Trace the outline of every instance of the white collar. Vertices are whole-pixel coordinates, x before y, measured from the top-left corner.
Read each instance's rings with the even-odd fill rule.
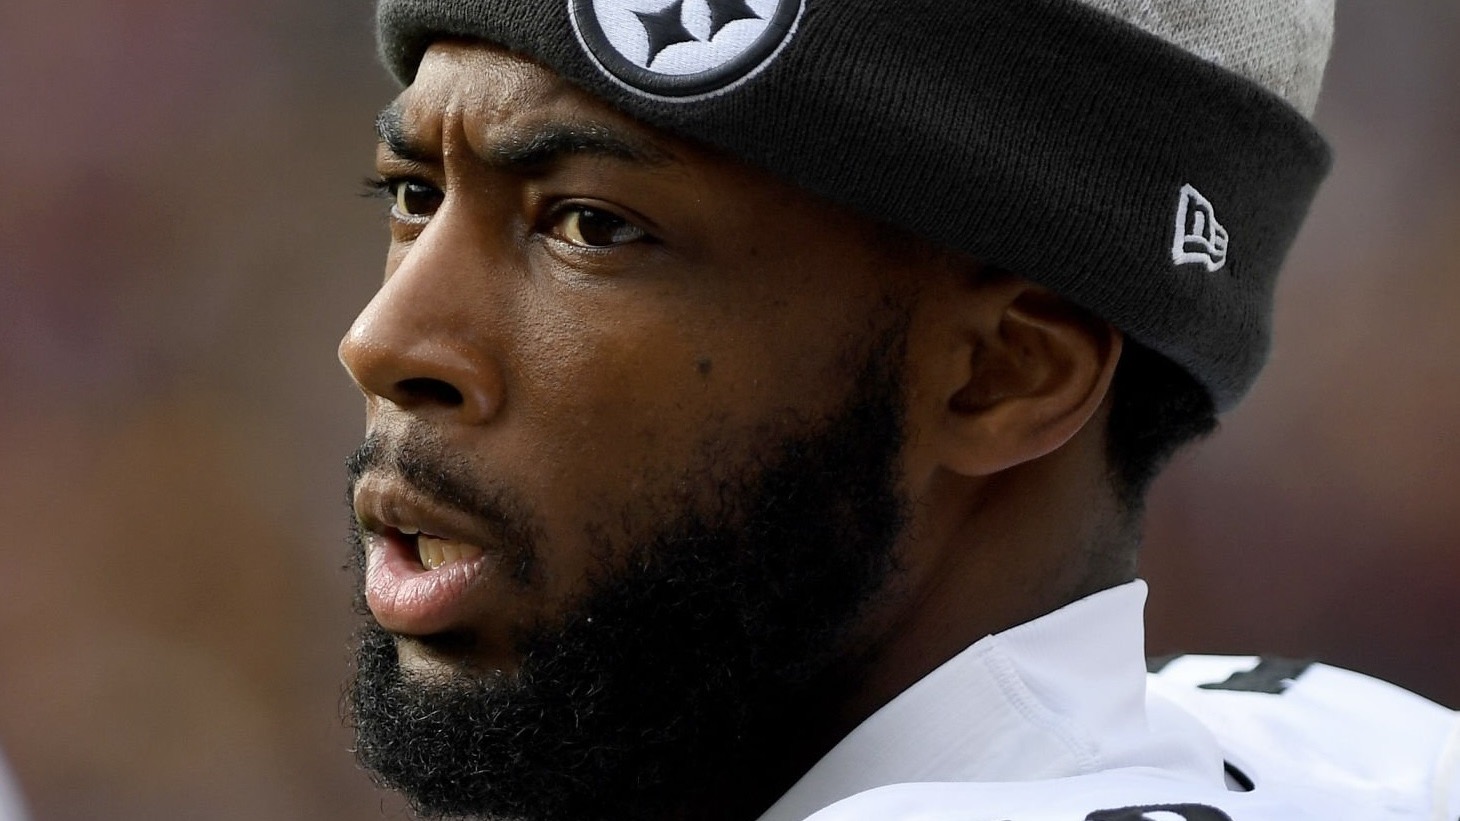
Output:
[[[1017,781],[1078,775],[1112,767],[1143,763],[1157,746],[1162,767],[1212,773],[1212,751],[1197,749],[1174,755],[1171,746],[1151,737],[1146,708],[1143,609],[1147,591],[1144,581],[1134,581],[1093,595],[1030,622],[980,640],[895,697],[844,738],[761,817],[759,821],[800,821],[823,807],[860,792],[889,784],[940,781]]]

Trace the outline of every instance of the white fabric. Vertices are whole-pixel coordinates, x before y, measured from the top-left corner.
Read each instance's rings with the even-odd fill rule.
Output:
[[[1081,821],[1089,814],[1123,807],[1188,804],[1219,808],[1234,820],[1353,819],[1460,820],[1460,765],[1452,765],[1460,716],[1383,682],[1317,664],[1302,673],[1281,695],[1200,688],[1256,666],[1256,658],[1181,657],[1155,676],[1145,673],[1142,613],[1147,587],[1140,581],[1102,592],[1025,625],[981,640],[908,689],[856,728],[762,816],[761,821],[1031,821],[1048,818]],[[1228,789],[1223,763],[1231,762],[1259,785],[1252,793]],[[1153,812],[1149,817],[1163,821],[1182,816]]]
[[[1083,3],[1131,23],[1198,56],[1267,88],[1310,118],[1315,108],[1333,37],[1334,0],[1078,0]]]

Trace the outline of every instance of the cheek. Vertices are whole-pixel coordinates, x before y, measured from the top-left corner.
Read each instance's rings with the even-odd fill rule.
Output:
[[[572,487],[577,500],[667,492],[670,488],[652,485],[694,473],[696,463],[721,438],[774,423],[776,416],[817,417],[840,395],[822,372],[830,369],[824,351],[783,350],[790,335],[766,329],[764,322],[736,322],[724,315],[688,320],[671,304],[652,309],[595,301],[590,304],[569,301],[541,311],[516,334],[513,347],[509,427],[516,428],[522,445],[520,466],[542,491],[556,497],[564,487]]]
[[[617,553],[627,548],[629,533],[637,536],[653,530],[655,521],[672,515],[674,507],[703,494],[703,487],[686,485],[685,477],[698,474],[706,443],[730,425],[719,359],[679,326],[651,317],[614,316],[597,305],[589,312],[545,313],[520,329],[513,342],[509,411],[489,435],[488,451],[507,482],[531,500],[544,531],[539,557],[549,600],[567,601],[579,592],[582,581],[602,559],[592,540],[604,537]]]
[[[701,362],[714,356],[701,353],[696,339],[655,312],[616,303],[601,294],[596,299],[556,297],[528,307],[513,333],[506,365],[508,376],[507,412],[491,434],[496,449],[512,463],[503,466],[548,508],[541,511],[550,524],[574,522],[581,528],[605,499],[626,500],[632,493],[643,492],[646,476],[683,471],[701,432],[715,420],[717,400],[711,379],[701,374]]]
[[[491,460],[534,504],[547,532],[542,560],[562,591],[571,589],[593,559],[584,543],[590,529],[621,536],[627,523],[642,530],[647,519],[702,500],[714,491],[708,469],[727,462],[750,461],[777,437],[826,415],[846,398],[856,357],[848,353],[865,348],[866,320],[850,320],[867,312],[865,306],[790,299],[782,287],[709,293],[682,284],[712,280],[688,275],[669,285],[609,281],[586,288],[553,283],[518,294],[504,351],[508,385],[507,412],[489,434]]]

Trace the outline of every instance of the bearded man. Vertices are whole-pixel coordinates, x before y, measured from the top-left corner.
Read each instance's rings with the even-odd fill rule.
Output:
[[[1146,670],[1136,563],[1144,491],[1171,452],[1209,431],[1250,386],[1267,354],[1273,280],[1330,159],[1310,121],[1332,33],[1332,2],[1309,0],[381,0],[380,51],[405,91],[379,115],[378,192],[391,203],[386,282],[341,343],[341,359],[367,398],[367,439],[349,463],[364,627],[350,699],[361,761],[425,815],[515,819],[743,821],[1406,818],[1460,817],[1460,724],[1455,714],[1376,681],[1323,666],[1246,658],[1181,658]]]

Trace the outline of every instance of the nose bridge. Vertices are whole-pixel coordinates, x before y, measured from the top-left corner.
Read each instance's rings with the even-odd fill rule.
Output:
[[[472,232],[452,225],[452,215],[444,208],[402,254],[386,282],[354,322],[340,344],[339,356],[347,371],[373,404],[382,400],[417,414],[445,415],[470,424],[484,423],[499,412],[504,400],[500,357],[489,341],[498,336],[484,324],[492,319],[483,308],[492,301],[486,298],[485,255],[473,246]]]

